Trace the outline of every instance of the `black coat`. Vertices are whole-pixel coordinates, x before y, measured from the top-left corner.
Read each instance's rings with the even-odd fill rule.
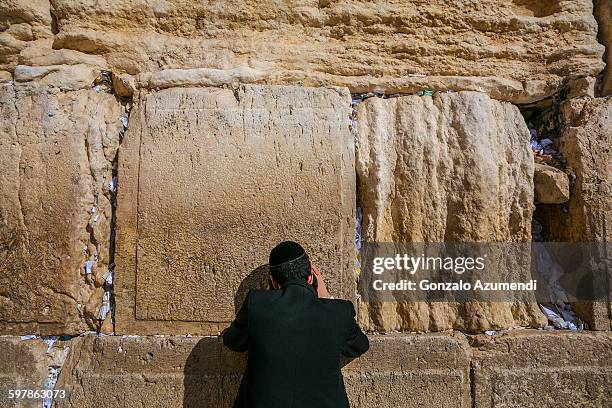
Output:
[[[349,406],[341,371],[341,355],[348,357],[358,357],[369,349],[369,341],[355,321],[355,311],[351,302],[345,300],[319,299],[313,287],[304,282],[291,281],[280,290],[250,290],[235,320],[223,336],[223,343],[232,350],[241,352],[248,351],[247,366],[234,404],[234,408],[337,408]]]

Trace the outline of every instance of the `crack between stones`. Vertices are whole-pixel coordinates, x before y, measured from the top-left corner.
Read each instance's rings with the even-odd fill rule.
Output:
[[[475,376],[475,371],[474,362],[470,361],[469,373],[469,377],[470,393],[471,408],[476,408],[476,397]]]
[[[116,238],[117,202],[118,176],[118,167],[120,150],[124,137],[129,125],[129,118],[133,101],[131,98],[121,98],[115,95],[117,101],[123,105],[123,111],[120,118],[121,126],[117,135],[119,143],[117,147],[117,151],[113,158],[111,165],[111,185],[109,185],[109,197],[111,204],[110,237],[109,238],[109,258],[108,277],[105,277],[105,281],[104,285],[105,291],[105,296],[108,296],[108,311],[111,315],[112,331],[114,335],[115,329],[115,313],[116,309],[114,291],[114,278],[115,260]]]

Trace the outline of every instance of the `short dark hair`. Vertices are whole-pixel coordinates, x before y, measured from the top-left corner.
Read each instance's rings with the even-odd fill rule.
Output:
[[[270,253],[269,260],[269,266],[271,275],[280,285],[284,285],[288,280],[296,280],[307,281],[311,270],[310,260],[303,247],[297,243],[292,241],[285,241],[274,247]]]

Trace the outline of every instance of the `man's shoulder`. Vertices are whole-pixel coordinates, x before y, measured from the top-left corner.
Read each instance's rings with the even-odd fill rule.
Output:
[[[265,289],[250,289],[248,295],[251,301],[268,301],[280,297],[282,293],[282,290],[278,289],[269,290]]]
[[[354,309],[353,302],[343,299],[334,299],[322,298],[318,300],[320,300],[321,304],[328,308],[336,310],[347,311],[352,313]]]
[[[249,294],[250,302],[261,303],[272,301],[282,296],[283,291],[280,289],[269,290],[265,289],[250,289]],[[352,302],[344,299],[336,299],[320,298],[319,301],[322,306],[329,310],[339,311],[351,313],[354,313],[354,307]]]
[[[320,298],[319,300],[324,303],[331,305],[342,305],[342,307],[346,307],[353,304],[352,303],[352,302],[348,300],[343,299],[329,298]]]

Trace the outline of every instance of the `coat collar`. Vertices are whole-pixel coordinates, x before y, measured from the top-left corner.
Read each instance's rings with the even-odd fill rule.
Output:
[[[313,286],[304,281],[298,280],[290,280],[282,286],[284,290],[287,286],[293,285],[297,285],[306,288],[311,291],[313,295],[317,295],[316,291]]]

